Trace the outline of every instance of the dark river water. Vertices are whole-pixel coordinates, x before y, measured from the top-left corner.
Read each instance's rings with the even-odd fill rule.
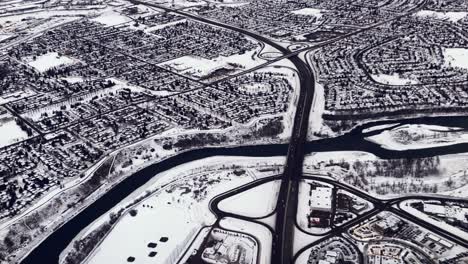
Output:
[[[207,148],[185,152],[145,168],[125,179],[65,224],[56,230],[26,257],[21,263],[26,264],[57,264],[60,254],[78,233],[137,189],[149,181],[157,174],[182,164],[199,159],[221,155],[228,156],[249,156],[254,157],[287,156],[288,144],[273,144],[227,148]],[[408,124],[424,124],[461,127],[468,130],[468,117],[439,117],[431,118],[425,117],[395,121],[382,121],[369,123],[358,127],[346,134],[336,138],[313,141],[306,144],[306,152],[341,151],[351,150],[358,151],[366,151],[385,159],[396,158],[412,158],[457,153],[468,152],[468,144],[462,144],[418,150],[398,151],[387,150],[374,143],[364,140],[364,136],[368,136],[381,132],[361,133],[364,129],[374,126],[393,123]]]

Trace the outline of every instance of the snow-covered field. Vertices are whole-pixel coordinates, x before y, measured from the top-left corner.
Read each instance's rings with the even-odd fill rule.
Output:
[[[27,139],[29,137],[26,132],[19,127],[14,119],[14,117],[8,113],[3,113],[5,114],[0,114],[0,148],[11,144],[20,141]],[[0,108],[1,111],[3,109],[1,108]]]
[[[417,124],[411,124],[407,125],[403,125],[393,129],[384,131],[377,135],[365,138],[367,140],[376,143],[387,149],[398,150],[419,149],[423,148],[436,147],[468,142],[468,132],[463,131],[459,128]]]
[[[268,182],[248,190],[225,199],[220,202],[218,206],[223,211],[245,216],[250,217],[262,217],[267,215],[273,212],[276,206],[280,184],[279,180]]]
[[[259,253],[259,260],[258,264],[262,264],[271,263],[271,251],[273,238],[271,232],[265,227],[259,224],[235,218],[228,217],[222,219],[219,223],[221,227],[229,230],[243,232],[251,235],[258,239],[260,248]]]
[[[94,10],[90,10],[86,9],[80,10],[69,10],[63,9],[61,10],[46,10],[35,12],[28,13],[26,12],[22,14],[17,14],[6,16],[1,16],[0,19],[0,23],[2,24],[8,22],[6,21],[17,22],[26,19],[33,18],[37,19],[46,18],[57,17],[61,16],[65,17],[80,16],[84,16],[92,14],[97,12]]]
[[[125,23],[132,21],[130,18],[112,10],[103,13],[99,16],[91,20],[93,21],[101,23],[108,26],[113,26]]]
[[[444,48],[443,50],[444,60],[446,65],[449,65],[453,67],[457,67],[468,70],[468,49],[460,48]]]
[[[181,253],[195,238],[202,225],[214,223],[215,218],[209,209],[209,202],[214,196],[247,183],[259,177],[272,176],[265,174],[257,174],[257,168],[284,163],[284,157],[262,158],[240,157],[214,157],[195,161],[181,165],[157,175],[145,185],[141,187],[81,232],[79,237],[83,237],[102,224],[111,214],[129,206],[137,199],[144,199],[136,205],[129,207],[137,210],[136,216],[132,216],[127,212],[117,223],[109,234],[95,250],[90,258],[88,263],[107,263],[107,256],[112,259],[111,263],[126,263],[128,256],[135,257],[135,263],[153,259],[158,263],[162,263],[169,258],[169,263],[174,263],[174,257],[181,257]],[[148,259],[149,249],[147,245],[150,241],[158,244],[154,251],[159,252],[156,256]],[[232,165],[239,165],[246,170],[245,174],[238,176],[232,174]],[[169,238],[168,243],[158,243],[160,236],[165,236]],[[214,181],[210,183],[204,182],[205,180]],[[148,198],[143,198],[149,194],[152,194]]]
[[[431,18],[439,19],[444,20],[448,20],[452,22],[457,22],[463,18],[468,14],[468,12],[439,12],[427,10],[421,10],[415,14],[415,16]]]
[[[171,260],[172,253],[182,250],[194,236],[200,227],[201,227],[197,220],[197,215],[198,209],[194,208],[187,208],[182,204],[176,204],[173,196],[167,200],[160,197],[147,200],[133,209],[137,210],[136,217],[127,214],[122,218],[91,257],[88,263],[92,264],[113,263],[127,263],[127,258],[134,257],[135,259],[134,263],[146,263],[151,262],[164,263]],[[161,237],[168,237],[168,242],[160,242]],[[149,248],[148,243],[154,243],[158,245],[154,248]],[[150,252],[157,252],[156,256],[152,257],[148,256]]]
[[[259,48],[248,51],[243,54],[237,54],[227,57],[223,56],[219,56],[213,59],[207,59],[200,57],[188,55],[164,62],[159,65],[160,66],[173,70],[181,74],[195,78],[203,78],[218,69],[224,68],[233,69],[232,73],[238,72],[242,68],[236,68],[231,65],[240,65],[244,68],[251,68],[256,66],[265,61],[257,57],[259,50]]]
[[[371,77],[376,81],[383,84],[396,85],[404,85],[411,84],[415,84],[419,83],[415,80],[406,79],[401,77],[397,74],[396,73],[391,75],[385,74],[372,74]]]
[[[83,77],[79,76],[74,76],[72,77],[65,77],[61,79],[64,80],[65,80],[70,83],[76,83],[83,82],[85,79]]]
[[[313,8],[305,8],[301,9],[292,11],[293,14],[299,15],[303,15],[314,16],[318,18],[321,18],[322,16],[322,10]]]
[[[74,60],[68,57],[61,55],[60,55],[56,52],[50,52],[43,55],[39,56],[34,60],[31,60],[28,64],[33,67],[40,72],[44,72],[52,68],[61,66],[74,64],[75,62]]]

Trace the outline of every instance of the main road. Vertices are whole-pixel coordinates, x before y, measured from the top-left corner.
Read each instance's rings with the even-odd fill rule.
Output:
[[[241,33],[271,46],[281,52],[284,58],[292,62],[297,69],[300,82],[300,91],[295,114],[293,127],[287,155],[287,160],[281,185],[277,205],[277,212],[274,239],[273,238],[272,259],[279,260],[284,264],[291,263],[293,255],[292,245],[293,243],[293,235],[297,205],[297,199],[298,179],[302,173],[302,166],[307,133],[310,109],[313,100],[315,79],[310,68],[304,61],[299,58],[298,53],[291,53],[288,49],[265,37],[245,29],[216,21],[190,13],[175,9],[160,6],[160,5],[137,0],[131,0],[132,3],[150,6],[181,15],[202,22]]]

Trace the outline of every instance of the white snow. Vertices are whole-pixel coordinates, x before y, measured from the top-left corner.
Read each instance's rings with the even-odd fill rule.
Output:
[[[276,180],[262,184],[253,188],[222,200],[218,205],[219,209],[223,210],[223,211],[245,216],[250,217],[262,217],[267,215],[273,212],[276,206],[280,184],[280,180]]]
[[[415,80],[406,79],[401,77],[396,73],[395,73],[391,75],[385,74],[372,74],[371,77],[376,81],[383,84],[398,85],[416,84],[419,83]]]
[[[135,263],[142,263],[153,262],[164,263],[171,260],[172,253],[186,246],[188,241],[193,237],[201,226],[191,219],[190,213],[197,213],[192,210],[173,204],[165,204],[166,201],[161,199],[152,199],[136,207],[138,214],[134,217],[127,213],[117,224],[95,252],[88,263],[92,264],[113,263],[127,263],[127,258],[131,256],[135,258]],[[156,248],[149,248],[147,244],[151,242],[156,243]],[[169,237],[168,241],[164,243],[158,240],[162,237]],[[149,257],[148,254],[152,251],[158,252],[155,257]]]
[[[312,248],[310,248],[306,250],[300,254],[297,258],[295,263],[308,263]]]
[[[0,34],[0,42],[1,42],[14,36],[13,34]]]
[[[398,125],[400,123],[391,123],[389,124],[379,125],[367,128],[361,131],[364,133],[367,133],[372,132],[377,130],[381,130],[394,126]]]
[[[79,16],[83,16],[91,14],[97,12],[94,10],[89,10],[85,9],[81,10],[67,10],[64,9],[60,10],[49,10],[34,12],[25,13],[5,16],[0,16],[0,23],[2,24],[7,22],[8,21],[13,22],[17,22],[26,19],[41,19],[46,18],[64,16],[62,17]]]
[[[415,14],[416,16],[428,18],[432,18],[444,20],[448,20],[455,23],[464,18],[468,13],[468,12],[439,12],[427,10],[421,10]]]
[[[66,65],[70,65],[75,63],[76,62],[72,59],[63,55],[61,56],[56,52],[50,52],[43,55],[39,56],[34,60],[30,61],[28,64],[36,69],[40,72],[44,72],[52,68],[61,66]]]
[[[3,147],[7,146],[13,143],[27,139],[29,137],[26,132],[21,129],[16,123],[16,122],[11,114],[5,113],[0,115],[0,148]],[[2,110],[1,107],[0,110]]]
[[[294,226],[294,235],[293,252],[296,253],[301,249],[313,243],[319,239],[324,236],[312,236],[303,232],[296,227],[298,226]],[[303,263],[307,263],[307,259],[305,262],[298,261],[301,259],[302,254],[301,254],[298,259],[295,263]],[[309,255],[305,256],[308,258]]]
[[[70,83],[76,83],[83,82],[84,80],[84,78],[79,76],[72,76],[70,77],[65,77],[61,79],[64,80],[65,80]]]
[[[460,48],[445,48],[444,47],[443,52],[445,63],[445,65],[455,67],[457,67],[468,70],[468,49]]]
[[[208,59],[191,55],[188,55],[164,62],[158,65],[173,70],[181,74],[195,78],[201,78],[206,76],[216,70],[224,67],[228,68],[232,68],[234,67],[228,64],[238,64],[244,68],[251,68],[256,66],[265,60],[257,58],[259,48],[245,52],[244,54],[236,54],[228,57],[220,56],[212,59]],[[236,73],[243,68],[237,68],[239,69],[234,69],[232,73]]]
[[[103,13],[99,16],[91,20],[93,21],[101,23],[108,26],[113,26],[126,23],[132,21],[129,17],[123,15],[112,10]]]
[[[309,119],[308,139],[309,138],[314,138],[314,133],[320,132],[323,128],[323,118],[322,116],[325,109],[325,99],[324,90],[322,85],[316,82],[315,85],[315,91],[313,103],[310,114]]]
[[[148,260],[147,256],[148,252],[145,243],[152,239],[159,240],[159,236],[164,234],[175,242],[159,249],[159,242],[155,250],[159,253],[153,260],[158,263],[163,263],[164,259],[169,259],[169,263],[175,263],[175,258],[179,258],[183,252],[194,239],[196,234],[202,225],[214,224],[215,218],[209,209],[209,202],[214,196],[248,183],[255,179],[268,175],[256,175],[256,169],[265,166],[284,164],[284,157],[253,158],[249,157],[231,157],[219,156],[186,163],[157,175],[149,182],[136,190],[117,205],[90,225],[85,232],[79,235],[82,239],[83,234],[88,234],[101,223],[101,218],[108,219],[110,214],[128,206],[138,198],[142,198],[147,193],[154,192],[150,197],[145,199],[133,207],[137,209],[137,215],[133,217],[127,214],[123,216],[102,243],[94,251],[89,263],[125,263],[129,255],[136,257],[135,263],[139,263],[143,260]],[[193,191],[203,187],[198,177],[206,174],[211,179],[218,179],[218,182],[207,185],[205,196],[197,199],[193,198]],[[231,165],[241,165],[246,169],[246,174],[239,176],[233,175]],[[188,193],[186,188],[191,189]],[[109,256],[113,254],[117,256]]]
[[[318,18],[321,18],[322,16],[322,10],[313,8],[305,8],[301,9],[292,11],[293,14],[299,15],[303,15],[314,16]]]
[[[255,237],[259,242],[259,264],[267,263],[271,263],[271,251],[273,238],[270,230],[263,226],[259,224],[235,218],[228,217],[220,220],[219,224],[223,228],[229,230],[243,232],[251,235]]]
[[[380,145],[384,148],[395,150],[419,149],[423,148],[445,146],[461,143],[468,143],[468,133],[463,131],[456,131],[461,128],[437,126],[432,125],[411,124],[409,125],[405,125],[389,130],[384,131],[377,135],[365,138],[367,140]]]

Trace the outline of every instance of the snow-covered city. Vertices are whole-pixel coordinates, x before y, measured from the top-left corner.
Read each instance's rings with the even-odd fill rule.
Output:
[[[468,0],[0,0],[0,264],[357,264],[468,264]]]

